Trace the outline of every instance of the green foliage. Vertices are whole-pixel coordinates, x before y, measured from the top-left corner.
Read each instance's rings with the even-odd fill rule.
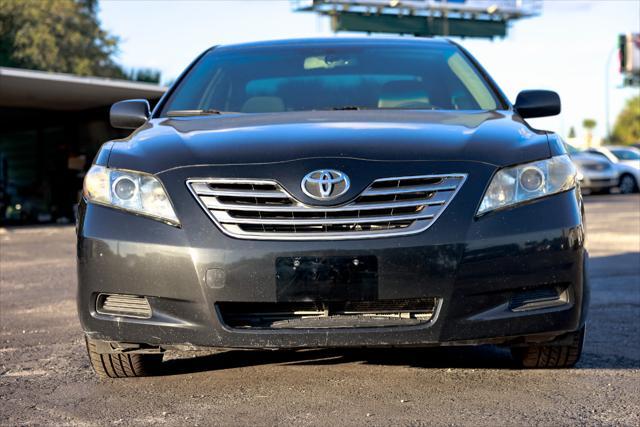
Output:
[[[161,76],[161,72],[158,70],[147,68],[143,68],[141,69],[137,69],[130,72],[129,77],[132,80],[142,82],[150,83],[154,83],[159,84]]]
[[[569,131],[568,138],[576,138],[576,132],[574,126],[571,126]]]
[[[101,29],[97,16],[97,0],[0,0],[0,65],[14,67],[76,74],[76,75],[126,78],[125,74],[112,58],[118,48],[118,38]]]
[[[588,119],[584,119],[582,124],[585,129],[589,131],[593,130],[596,127],[597,123],[594,119],[590,119],[586,118]]]
[[[624,108],[617,118],[613,130],[612,139],[614,143],[627,145],[640,142],[640,95],[628,100]]]

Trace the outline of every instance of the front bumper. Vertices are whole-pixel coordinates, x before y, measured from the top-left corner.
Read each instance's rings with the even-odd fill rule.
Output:
[[[582,179],[580,179],[580,184],[581,188],[589,190],[600,190],[609,189],[618,186],[619,182],[619,176],[617,172],[613,171],[605,171],[601,172],[590,171],[586,172],[582,172]]]
[[[105,207],[81,202],[78,232],[78,309],[83,330],[94,339],[164,347],[181,346],[272,348],[445,345],[450,344],[519,342],[523,339],[546,340],[580,328],[584,324],[588,297],[584,268],[585,256],[581,199],[578,191],[566,192],[510,209],[494,212],[479,218],[473,217],[485,180],[467,186],[431,228],[416,235],[363,240],[327,241],[265,241],[237,240],[224,235],[191,199],[178,200],[175,206],[189,206],[189,215],[179,212],[184,227],[179,228]],[[293,329],[235,329],[224,324],[216,307],[217,302],[277,302],[275,264],[278,257],[374,256],[378,261],[378,299],[437,297],[441,302],[435,318],[428,324],[379,328]],[[96,312],[96,298],[101,292],[148,296],[153,312],[151,319],[140,319],[109,316]],[[561,286],[568,290],[570,298],[565,305],[520,312],[510,311],[508,301],[516,292],[546,286]],[[207,270],[224,271],[222,283],[207,283]]]

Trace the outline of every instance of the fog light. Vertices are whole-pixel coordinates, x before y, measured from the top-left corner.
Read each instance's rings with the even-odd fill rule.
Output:
[[[118,294],[106,294],[99,294],[96,300],[96,311],[101,314],[115,316],[142,318],[146,319],[151,318],[152,314],[151,308],[147,298],[143,296]]]
[[[511,298],[509,304],[509,309],[514,312],[528,311],[561,306],[568,304],[570,300],[568,287],[561,287],[544,287],[516,292]]]

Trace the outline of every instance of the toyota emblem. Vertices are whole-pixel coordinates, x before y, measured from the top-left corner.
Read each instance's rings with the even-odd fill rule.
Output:
[[[308,196],[317,200],[329,200],[334,199],[346,193],[350,186],[350,182],[348,176],[344,173],[340,171],[328,169],[323,169],[311,172],[304,177],[301,184],[302,191]]]

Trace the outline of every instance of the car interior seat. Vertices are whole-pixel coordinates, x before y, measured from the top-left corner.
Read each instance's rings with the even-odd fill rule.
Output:
[[[398,80],[389,82],[383,85],[378,101],[378,108],[431,108],[430,99],[422,83],[412,80]]]

